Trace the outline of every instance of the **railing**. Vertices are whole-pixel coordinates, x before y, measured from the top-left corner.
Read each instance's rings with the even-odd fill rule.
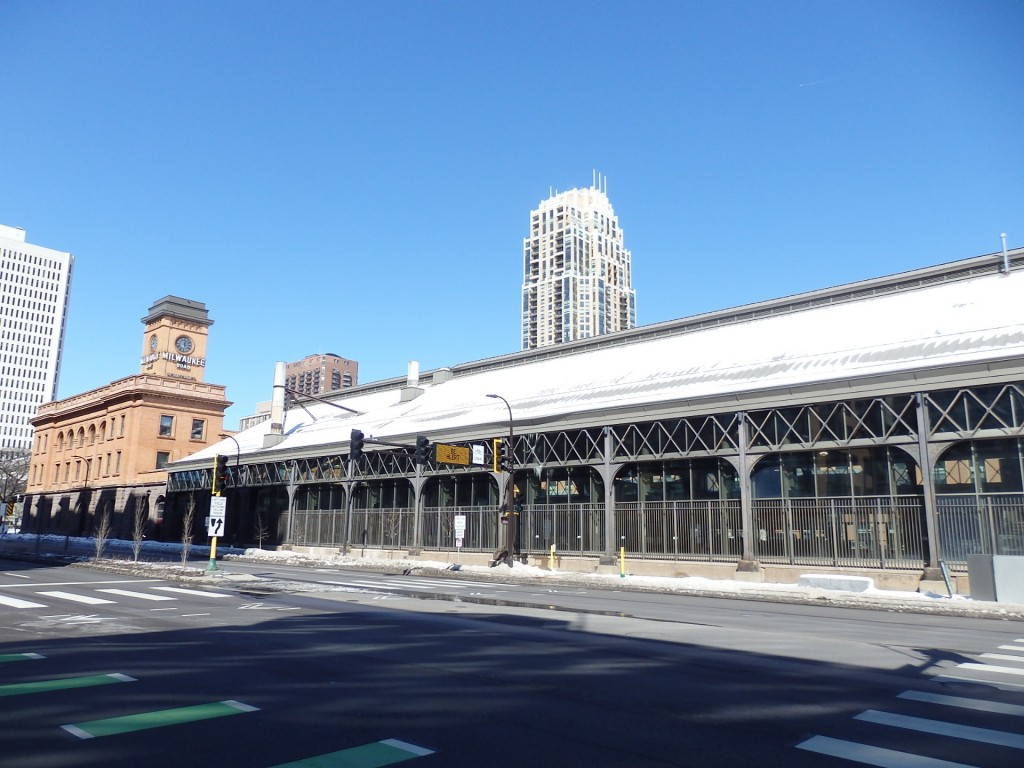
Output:
[[[347,528],[352,546],[391,548],[409,548],[413,546],[414,510],[406,508],[387,508],[383,509],[356,509],[352,511],[351,521],[346,521],[346,511],[341,509],[308,511],[296,510],[292,517],[292,528],[289,538],[291,544],[301,546],[328,546],[339,547],[345,544]]]
[[[498,548],[499,536],[503,542],[504,532],[499,533],[498,527],[499,523],[497,510],[493,507],[428,507],[423,510],[421,523],[422,527],[421,541],[424,548],[438,550],[452,550],[456,548],[455,529],[455,516],[460,515],[465,516],[466,526],[462,542],[462,549],[469,551],[492,551]]]
[[[553,544],[557,552],[564,554],[600,553],[604,551],[604,504],[584,503],[568,503],[564,504],[536,505],[524,507],[519,516],[518,541],[519,550],[526,553],[548,553]]]
[[[736,500],[672,501],[620,503],[616,505],[616,548],[624,546],[627,552],[636,556],[657,559],[738,560],[742,553],[742,527],[740,502]]]
[[[894,569],[923,568],[926,557],[923,499],[917,496],[819,499],[774,499],[753,501],[754,558],[766,563]],[[742,514],[739,500],[637,502],[616,505],[615,542],[605,543],[604,504],[559,504],[526,506],[508,524],[517,526],[518,547],[524,553],[545,554],[553,544],[560,554],[594,555],[624,547],[630,555],[638,558],[736,562],[743,554]],[[972,551],[1024,555],[1024,499],[1011,496],[982,498],[968,497],[939,497],[941,556],[957,568]],[[414,511],[409,508],[353,510],[350,523],[344,510],[296,511],[293,515],[290,543],[311,546],[343,546],[348,527],[351,545],[397,549],[414,547]],[[466,517],[461,548],[467,551],[495,551],[505,543],[505,531],[495,507],[424,508],[421,521],[421,547],[445,552],[456,548],[455,516]]]
[[[926,556],[923,532],[924,520],[923,498],[916,496],[886,497],[754,500],[755,555],[760,561],[792,564],[886,568],[923,568]]]
[[[955,495],[938,495],[936,501],[940,558],[955,568],[965,569],[967,556],[971,554],[1024,555],[1024,499],[1019,494]]]

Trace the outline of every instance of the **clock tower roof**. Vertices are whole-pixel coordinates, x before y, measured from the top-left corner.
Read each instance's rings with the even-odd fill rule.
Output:
[[[141,321],[147,325],[162,317],[169,317],[184,320],[208,327],[214,323],[208,317],[208,313],[204,303],[175,296],[169,295],[158,300],[151,306],[148,314]]]

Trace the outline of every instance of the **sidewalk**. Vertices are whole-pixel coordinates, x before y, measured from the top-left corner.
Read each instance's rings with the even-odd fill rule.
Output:
[[[1024,604],[976,601],[964,596],[885,590],[859,584],[856,591],[810,586],[710,579],[699,577],[662,577],[609,574],[591,574],[545,569],[517,563],[510,566],[455,565],[438,561],[381,559],[348,555],[314,556],[285,551],[217,547],[220,570],[208,573],[205,563],[209,558],[209,547],[191,546],[189,563],[181,564],[181,543],[144,541],[139,563],[132,560],[132,541],[108,540],[102,561],[93,558],[94,540],[70,538],[68,548],[74,552],[68,559],[79,565],[134,574],[189,581],[226,581],[231,577],[223,571],[232,561],[275,563],[299,567],[363,569],[379,572],[418,574],[457,579],[463,576],[478,580],[576,586],[597,589],[667,593],[731,599],[739,599],[925,614],[966,616],[1024,621]],[[7,535],[0,544],[0,557],[12,555],[35,560],[36,536],[32,534]],[[43,536],[40,543],[40,561],[63,558],[59,550],[65,546],[64,536]],[[246,578],[247,583],[257,580],[274,589],[274,579]],[[310,588],[285,582],[278,589]]]

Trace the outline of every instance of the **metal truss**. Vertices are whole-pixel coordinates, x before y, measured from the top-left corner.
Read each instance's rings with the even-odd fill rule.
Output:
[[[881,444],[906,443],[916,439],[918,429],[915,398],[912,394],[861,400],[855,400],[749,412],[747,416],[750,429],[749,446],[758,452],[800,449],[813,449],[821,445],[842,446],[857,444]]]
[[[930,437],[951,437],[955,439],[967,439],[984,432],[1007,436],[1018,436],[1024,434],[1024,384],[1013,383],[1005,385],[936,392],[925,395],[931,426]]]
[[[574,466],[661,460],[693,456],[737,456],[740,451],[739,429],[741,413],[727,413],[654,421],[515,435],[513,450],[515,467]],[[750,411],[745,413],[748,430],[748,451],[755,454],[862,445],[904,445],[918,440],[918,412],[914,393]],[[970,439],[982,433],[986,436],[1024,436],[1024,383],[939,391],[923,395],[930,422],[929,438],[948,440]],[[230,466],[228,488],[346,481],[347,455],[330,455]],[[412,456],[401,451],[366,451],[354,479],[365,480],[415,477],[417,469]],[[168,491],[185,492],[210,488],[211,469],[195,469],[169,473]],[[420,477],[460,475],[491,471],[492,444],[484,441],[486,465],[478,467],[430,463],[420,469]],[[605,430],[610,434],[610,455],[605,455]],[[470,446],[481,441],[470,441],[453,444]]]
[[[616,461],[631,461],[693,455],[708,455],[737,454],[739,441],[738,436],[739,414],[733,413],[690,418],[666,420],[613,427],[613,446],[612,453]]]

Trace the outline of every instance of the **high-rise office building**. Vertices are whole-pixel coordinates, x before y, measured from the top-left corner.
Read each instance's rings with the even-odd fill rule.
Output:
[[[607,195],[607,188],[602,179],[596,177],[591,187],[554,194],[531,212],[530,235],[524,239],[524,278],[522,290],[522,349],[527,350],[587,338],[636,327],[636,299],[631,276],[631,252],[624,247],[622,231]]]
[[[30,450],[34,431],[29,421],[36,415],[39,405],[56,398],[66,322],[73,263],[72,254],[26,243],[23,229],[0,225],[0,450]]]

